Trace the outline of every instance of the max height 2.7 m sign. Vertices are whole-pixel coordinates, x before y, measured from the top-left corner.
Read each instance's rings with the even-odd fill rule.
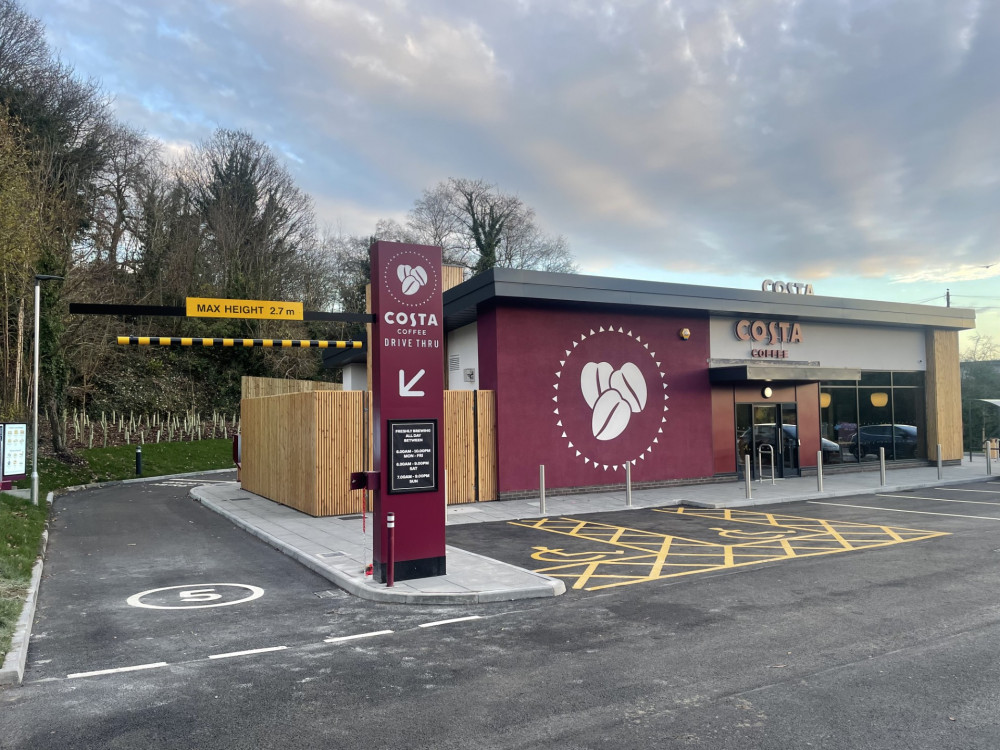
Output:
[[[399,580],[445,575],[445,532],[443,435],[444,343],[441,270],[442,255],[439,247],[376,241],[371,248],[373,326],[371,342],[375,464],[381,476],[381,487],[375,492],[374,511],[378,522],[373,544],[375,580],[387,581],[388,537],[384,522],[387,513],[395,513],[394,578]]]

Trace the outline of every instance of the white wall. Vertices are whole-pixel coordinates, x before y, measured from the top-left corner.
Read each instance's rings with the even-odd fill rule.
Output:
[[[449,332],[447,342],[446,382],[448,390],[475,390],[479,388],[478,342],[478,330],[475,322]],[[471,382],[465,379],[465,370],[473,369],[474,377]]]
[[[924,329],[877,327],[799,322],[802,341],[797,343],[773,343],[739,340],[735,333],[736,323],[742,319],[770,321],[778,319],[761,316],[744,316],[743,318],[713,317],[710,321],[710,355],[713,360],[726,359],[743,360],[762,363],[773,362],[815,362],[824,367],[844,367],[880,371],[892,370],[921,371],[926,370],[925,336]],[[771,358],[751,358],[751,349],[787,349],[787,360]]]
[[[350,391],[367,390],[367,368],[365,364],[351,364],[343,367],[343,390]]]

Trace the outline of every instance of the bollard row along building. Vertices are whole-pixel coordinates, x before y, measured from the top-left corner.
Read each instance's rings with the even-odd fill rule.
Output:
[[[958,332],[976,325],[972,310],[821,296],[809,285],[768,280],[756,291],[496,268],[444,292],[444,324],[447,332],[446,375],[448,389],[483,389],[495,391],[498,494],[502,499],[537,494],[540,464],[545,466],[547,491],[620,486],[630,465],[633,484],[653,486],[677,482],[732,480],[742,476],[748,456],[752,475],[796,476],[815,473],[818,460],[827,470],[877,464],[881,450],[891,466],[936,459],[937,444],[946,463],[961,460],[962,442]],[[364,364],[345,366],[345,389],[359,382]],[[344,365],[350,352],[328,364]]]

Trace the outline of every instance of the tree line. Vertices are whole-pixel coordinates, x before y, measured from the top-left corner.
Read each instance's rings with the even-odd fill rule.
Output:
[[[182,306],[187,296],[300,301],[309,310],[363,312],[370,242],[381,239],[441,245],[446,262],[461,264],[473,275],[497,266],[574,272],[576,268],[564,238],[543,233],[530,206],[485,180],[450,179],[424,191],[403,221],[383,220],[368,235],[351,235],[318,228],[313,203],[272,150],[247,131],[219,129],[180,158],[169,160],[159,142],[114,117],[110,98],[97,81],[81,77],[46,45],[43,25],[13,0],[0,0],[0,366],[0,421],[26,419],[30,409],[34,274],[59,275],[66,280],[41,284],[39,404],[56,454],[68,454],[67,413],[71,410],[231,410],[238,404],[240,376],[326,377],[314,352],[296,349],[131,351],[111,343],[115,334],[232,337],[350,338],[363,332],[349,324],[284,321],[70,316],[69,302]]]

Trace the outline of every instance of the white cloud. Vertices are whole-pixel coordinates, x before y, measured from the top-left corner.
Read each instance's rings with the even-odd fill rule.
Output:
[[[283,153],[325,220],[364,233],[382,216],[402,216],[423,188],[449,176],[484,177],[519,195],[535,207],[546,231],[567,235],[585,267],[667,274],[715,273],[721,284],[734,273],[884,280],[889,294],[927,283],[975,284],[975,268],[998,260],[1000,240],[1000,106],[995,83],[1000,63],[1000,4],[978,0],[851,0],[805,3],[794,0],[616,2],[602,0],[462,2],[447,0],[202,0],[92,1],[32,0],[53,42],[81,72],[113,83],[120,115],[170,144],[196,143],[218,126],[248,129]]]

